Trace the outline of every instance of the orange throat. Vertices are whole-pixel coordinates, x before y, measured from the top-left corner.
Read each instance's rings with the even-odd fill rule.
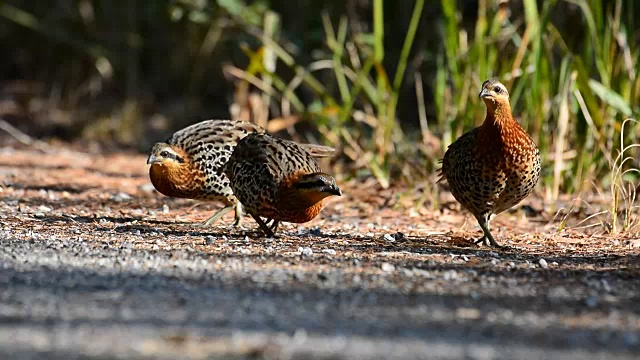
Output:
[[[170,167],[159,164],[152,164],[149,171],[150,179],[155,188],[161,193],[167,196],[185,198],[197,198],[200,194],[204,179],[204,176],[198,176],[201,171],[190,171],[189,166],[174,167]]]
[[[485,120],[481,126],[475,148],[478,153],[501,153],[519,146],[527,146],[521,143],[527,139],[531,139],[512,115],[509,103],[499,102],[496,103],[487,103],[487,112]]]
[[[303,192],[294,188],[290,188],[282,192],[278,197],[277,207],[282,220],[294,223],[304,223],[312,220],[320,213],[324,206],[326,195],[317,193],[307,192]]]

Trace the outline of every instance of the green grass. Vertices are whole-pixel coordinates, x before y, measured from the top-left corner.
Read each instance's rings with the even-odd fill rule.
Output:
[[[477,96],[482,81],[497,76],[510,90],[513,112],[540,147],[543,160],[543,175],[539,189],[550,207],[563,194],[579,195],[598,192],[612,193],[610,215],[614,230],[629,228],[630,214],[617,218],[621,208],[634,209],[630,184],[637,183],[639,130],[635,121],[628,122],[623,133],[623,119],[638,119],[640,90],[638,48],[640,4],[633,1],[568,0],[522,1],[522,8],[497,7],[495,0],[479,0],[476,11],[462,11],[463,3],[445,0],[438,3],[418,0],[401,4],[372,0],[366,13],[328,12],[345,4],[336,1],[320,2],[291,10],[277,2],[240,0],[155,2],[147,8],[122,2],[110,4],[86,0],[82,10],[75,1],[61,1],[67,5],[51,9],[42,3],[30,0],[0,2],[0,15],[9,22],[0,38],[11,47],[42,50],[42,59],[56,76],[43,76],[45,80],[62,88],[61,107],[80,106],[79,85],[100,83],[99,88],[122,88],[125,95],[98,117],[112,119],[121,143],[142,137],[145,127],[134,122],[146,122],[144,102],[150,97],[160,105],[166,97],[182,104],[179,111],[157,110],[178,126],[213,116],[226,103],[205,100],[216,84],[227,83],[214,99],[227,98],[232,91],[240,109],[246,106],[238,100],[257,92],[260,99],[260,121],[294,116],[315,126],[323,136],[319,140],[339,148],[342,154],[337,167],[345,178],[374,176],[384,188],[398,181],[433,184],[439,158],[453,140],[483,121],[485,109]],[[5,30],[20,30],[25,39],[11,41]],[[436,193],[436,186],[425,186],[425,191]],[[139,89],[152,89],[143,97]],[[87,101],[101,100],[99,93]],[[436,19],[425,17],[436,12]],[[136,111],[127,111],[134,103]]]
[[[540,147],[545,165],[541,183],[545,197],[551,204],[563,193],[582,193],[595,184],[600,188],[610,186],[617,181],[611,178],[612,153],[624,143],[638,144],[638,131],[628,131],[621,137],[622,120],[638,114],[638,50],[630,46],[634,33],[632,19],[622,16],[638,12],[633,2],[615,1],[605,10],[599,1],[544,2],[542,8],[533,0],[525,0],[522,17],[509,16],[507,8],[493,8],[493,1],[481,1],[471,35],[454,2],[443,0],[441,4],[443,17],[442,47],[433,55],[435,72],[432,82],[424,85],[433,89],[436,118],[427,124],[429,133],[441,135],[443,140],[437,152],[424,154],[425,168],[433,172],[436,160],[453,140],[481,122],[484,116],[484,107],[477,97],[480,84],[489,77],[498,77],[510,88],[512,104],[515,114]],[[335,29],[327,16],[323,17],[328,56],[307,66],[311,68],[322,62],[332,70],[336,91],[329,93],[328,86],[318,89],[312,85],[319,82],[309,72],[299,86],[308,86],[316,92],[317,100],[299,109],[304,116],[315,119],[334,144],[345,147],[345,154],[353,161],[369,170],[384,187],[388,185],[394,169],[403,169],[411,157],[415,157],[415,147],[402,144],[424,140],[401,133],[396,116],[397,105],[423,3],[417,0],[406,34],[394,79],[390,80],[383,63],[384,39],[382,0],[373,2],[373,33],[357,33],[350,29],[348,20],[342,18]],[[583,20],[582,29],[588,36],[578,43],[569,43],[551,19],[560,5],[571,5]],[[262,79],[276,78],[284,83],[277,74],[260,72]],[[281,61],[288,66],[301,66],[286,53],[288,61]],[[623,170],[637,166],[637,162],[629,161],[622,164]],[[637,156],[637,149],[626,149],[633,152]],[[353,51],[350,57],[345,48]]]

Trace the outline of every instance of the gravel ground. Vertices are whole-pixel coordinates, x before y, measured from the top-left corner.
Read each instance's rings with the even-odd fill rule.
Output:
[[[222,223],[206,229],[197,226],[218,206],[162,197],[149,186],[143,156],[126,154],[92,155],[64,149],[44,153],[26,150],[4,149],[0,151],[1,206],[0,253],[0,358],[25,359],[124,358],[303,358],[332,359],[414,358],[469,359],[519,358],[588,359],[637,358],[640,354],[640,267],[639,233],[629,233],[614,237],[575,225],[558,232],[558,225],[533,196],[522,209],[500,216],[493,223],[497,237],[510,246],[503,251],[474,246],[469,239],[480,234],[472,220],[442,194],[443,209],[433,211],[402,206],[420,196],[403,189],[381,190],[370,184],[343,184],[346,195],[332,202],[318,219],[306,225],[286,225],[277,239],[258,238],[254,223],[247,217],[243,229],[228,228]]]

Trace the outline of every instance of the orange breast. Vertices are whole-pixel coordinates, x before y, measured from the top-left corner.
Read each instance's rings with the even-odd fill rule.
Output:
[[[305,207],[301,207],[295,208],[295,206],[288,209],[283,209],[283,215],[287,218],[282,220],[294,223],[304,223],[310,221],[316,217],[322,210],[324,201],[320,201],[312,206]]]
[[[189,171],[184,171],[184,169],[171,169],[158,164],[153,164],[150,168],[150,179],[155,188],[161,193],[167,196],[184,198],[197,199],[203,196],[204,174],[200,174]]]

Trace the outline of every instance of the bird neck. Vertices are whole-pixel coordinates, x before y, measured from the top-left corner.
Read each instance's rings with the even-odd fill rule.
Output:
[[[322,209],[324,204],[324,199],[329,195],[325,193],[312,190],[295,188],[295,184],[297,180],[303,174],[297,174],[282,182],[278,190],[277,199],[278,209],[281,214],[289,219],[286,221],[301,223],[309,221],[316,217]]]
[[[150,168],[150,179],[155,188],[161,193],[168,196],[190,198],[196,195],[198,185],[202,183],[201,179],[204,174],[198,175],[201,171],[193,169],[190,162],[186,162],[181,164],[173,164],[169,165],[153,164]]]
[[[296,189],[282,189],[279,193],[277,202],[278,206],[278,210],[288,221],[296,223],[302,223],[310,221],[318,215],[322,209],[324,204],[325,194],[316,196]]]
[[[491,127],[501,129],[514,123],[517,123],[513,117],[509,103],[501,101],[497,102],[491,101],[486,101],[487,111],[485,120],[483,126],[487,127]]]

